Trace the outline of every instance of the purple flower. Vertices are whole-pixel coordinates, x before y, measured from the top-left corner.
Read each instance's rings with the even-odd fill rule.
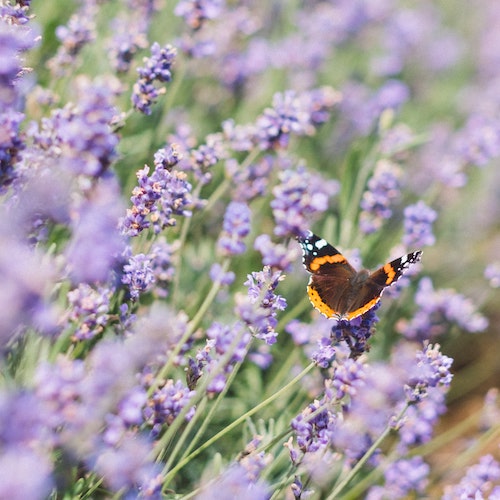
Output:
[[[117,156],[116,149],[118,138],[109,125],[114,121],[116,111],[112,103],[114,96],[110,87],[103,84],[97,84],[90,82],[85,76],[80,76],[75,79],[76,95],[75,97],[77,104],[69,103],[62,109],[54,111],[49,119],[42,120],[42,130],[35,136],[38,146],[49,150],[54,156],[59,157],[59,161],[72,172],[97,178],[102,176]]]
[[[283,271],[290,271],[293,263],[296,261],[300,254],[299,248],[294,244],[292,247],[272,242],[270,236],[266,234],[262,234],[255,238],[254,244],[254,248],[261,253],[263,265],[282,270]]]
[[[125,248],[125,240],[118,227],[119,217],[122,212],[123,207],[118,190],[117,181],[114,177],[106,176],[97,182],[90,193],[88,199],[82,200],[79,206],[74,207],[71,222],[73,232],[66,250],[66,256],[71,276],[75,283],[83,282],[90,283],[107,281],[111,273],[122,260],[121,256]]]
[[[71,308],[67,318],[77,327],[72,337],[77,340],[88,340],[101,333],[102,333],[110,318],[109,312],[110,308],[110,299],[113,293],[112,289],[101,287],[94,289],[87,284],[80,284],[76,289],[69,291],[67,295],[69,304]]]
[[[453,500],[459,498],[497,498],[498,490],[498,485],[495,489],[495,496],[488,496],[493,493],[492,488],[494,482],[500,481],[500,464],[494,459],[492,455],[485,455],[480,458],[479,463],[469,467],[463,477],[458,484],[451,486],[446,486],[441,500]]]
[[[54,486],[52,476],[52,465],[48,457],[33,449],[26,447],[11,448],[3,449],[0,458],[0,498],[18,499],[29,498],[35,500],[42,500],[50,496]]]
[[[404,231],[403,242],[407,247],[416,248],[424,246],[432,246],[435,242],[435,237],[432,231],[432,225],[437,217],[437,213],[432,209],[426,205],[422,200],[417,203],[406,207],[404,211]]]
[[[0,115],[0,130],[2,130],[0,141],[0,194],[5,193],[9,185],[13,182],[17,175],[15,168],[15,164],[19,159],[19,153],[24,147],[24,143],[20,131],[20,124],[24,118],[23,114],[9,110]]]
[[[457,142],[460,156],[465,163],[482,167],[491,161],[491,160],[500,156],[500,120],[497,118],[488,118],[490,117],[475,114],[471,116],[462,130],[458,133]]]
[[[56,36],[62,43],[58,50],[57,54],[48,62],[48,65],[54,75],[59,77],[63,76],[69,71],[69,67],[75,65],[76,58],[83,48],[86,45],[93,41],[96,35],[95,17],[97,13],[97,8],[92,2],[84,2],[77,13],[72,15],[69,20],[67,26],[58,26],[56,29]]]
[[[143,59],[144,65],[137,70],[140,77],[134,85],[131,99],[135,109],[147,115],[151,114],[151,107],[159,95],[163,94],[167,91],[164,87],[157,89],[154,84],[157,81],[164,83],[170,81],[172,77],[171,68],[176,58],[177,51],[172,45],[167,45],[162,48],[156,41],[151,47],[151,57]]]
[[[384,473],[385,483],[383,487],[379,486],[372,487],[369,491],[366,497],[367,500],[381,500],[389,498],[404,498],[413,492],[423,495],[429,482],[428,477],[430,470],[429,466],[420,456],[416,456],[408,459],[401,459],[389,464]]]
[[[162,298],[167,297],[170,284],[175,274],[175,270],[172,259],[175,247],[175,245],[169,245],[163,238],[159,238],[152,246],[149,255],[148,255],[151,260],[151,267],[154,280],[154,285],[153,292],[155,296]]]
[[[127,264],[124,265],[123,270],[122,283],[128,286],[129,293],[132,300],[137,300],[141,294],[151,290],[155,282],[155,277],[153,271],[151,257],[143,254],[138,254],[134,256],[131,256]]]
[[[23,62],[19,55],[26,51],[33,47],[35,40],[35,34],[28,28],[20,24],[17,24],[15,19],[16,9],[6,13],[3,6],[0,19],[0,115],[6,112],[14,103],[20,92],[19,81],[16,81],[21,73]]]
[[[234,282],[235,278],[235,273],[231,271],[226,271],[224,272],[221,265],[215,262],[211,267],[209,273],[210,279],[215,283],[220,283],[221,285],[228,286]]]
[[[316,125],[325,121],[327,111],[340,101],[340,95],[329,87],[309,93],[298,94],[290,90],[283,93],[278,93],[273,96],[273,108],[266,108],[256,121],[257,136],[262,150],[287,148],[292,134],[301,135],[313,135]]]
[[[146,423],[150,425],[152,429],[152,436],[157,437],[161,432],[165,425],[170,425],[183,409],[186,405],[190,404],[190,400],[194,396],[195,392],[189,389],[178,379],[175,383],[172,379],[168,379],[163,386],[156,390],[148,400],[144,412],[144,416]],[[188,421],[193,417],[196,407],[192,406],[184,418]]]
[[[351,357],[356,358],[369,350],[368,340],[374,332],[374,326],[379,320],[376,312],[380,306],[378,303],[377,305],[362,315],[350,321],[344,320],[340,320],[331,328],[331,337],[337,343],[344,341],[349,348]]]
[[[434,388],[438,386],[448,387],[451,383],[452,375],[450,369],[453,360],[440,352],[440,344],[427,344],[422,351],[417,351],[416,363],[412,368],[409,378],[405,386],[405,390],[407,401],[413,404],[419,402],[427,396],[429,388]]]
[[[226,169],[227,173],[232,180],[234,187],[232,193],[232,199],[248,202],[258,197],[266,194],[269,184],[271,174],[275,168],[280,168],[279,163],[280,159],[267,155],[262,158],[242,169],[239,163],[234,159],[228,159],[226,162]]]
[[[261,480],[253,479],[242,465],[238,464],[233,464],[218,477],[214,481],[210,481],[206,486],[202,484],[200,492],[195,498],[198,500],[233,500],[237,498],[240,500],[269,500],[271,493],[269,486]]]
[[[493,288],[500,288],[500,261],[496,261],[488,265],[485,270],[484,273],[485,278],[489,281],[490,286]]]
[[[234,201],[228,204],[224,217],[223,224],[223,230],[219,238],[217,243],[219,251],[224,255],[228,256],[240,254],[244,252],[246,248],[243,239],[249,234],[251,227],[250,223],[251,217],[251,212],[247,204]]]
[[[374,173],[368,184],[368,189],[363,195],[361,202],[360,227],[362,232],[366,234],[370,234],[379,230],[382,226],[383,222],[391,217],[392,213],[391,205],[400,196],[400,168],[394,163],[387,160],[379,160],[375,168]]]
[[[139,183],[133,190],[131,200],[133,205],[131,209],[127,209],[127,214],[121,224],[123,232],[129,236],[135,236],[152,225],[155,235],[165,228],[176,224],[176,220],[172,215],[190,216],[191,212],[187,207],[192,204],[191,193],[192,186],[186,179],[186,174],[175,171],[171,172],[158,163],[152,175],[148,176],[150,169],[147,165],[136,173]]]
[[[207,329],[207,341],[205,347],[199,350],[195,360],[190,360],[190,369],[189,373],[190,379],[195,384],[205,370],[212,378],[207,387],[208,393],[218,393],[222,391],[226,384],[226,377],[232,371],[234,364],[242,362],[246,357],[251,337],[240,321],[230,326],[225,325],[215,322]],[[227,358],[225,364],[221,364],[221,358]]]
[[[2,284],[0,293],[3,306],[0,312],[0,346],[4,346],[24,332],[25,327],[30,327],[43,334],[50,334],[57,331],[57,308],[50,302],[50,295],[55,286],[57,279],[56,272],[57,266],[47,255],[43,255],[38,250],[34,251],[15,240],[10,240],[9,235],[14,234],[9,231],[16,231],[8,225],[8,213],[1,211],[0,216],[0,227],[4,238],[0,250],[0,273]]]
[[[279,173],[280,183],[274,187],[273,192],[274,199],[270,202],[276,224],[274,232],[277,236],[283,237],[300,235],[310,227],[311,219],[324,212],[328,209],[329,199],[337,194],[339,190],[338,182],[331,180],[326,180],[319,175],[308,172],[305,167],[300,166],[296,169],[289,168]]]
[[[434,290],[431,278],[424,278],[420,280],[417,292],[415,296],[415,302],[419,308],[412,319],[408,321],[401,320],[398,324],[397,328],[404,336],[410,339],[421,340],[431,339],[443,334],[448,331],[450,323],[455,323],[464,330],[472,333],[482,331],[487,327],[488,323],[486,318],[477,312],[472,301],[450,289]]]
[[[199,30],[207,20],[215,19],[219,16],[224,6],[224,0],[179,0],[174,10],[175,16],[183,17],[188,26],[194,30]]]
[[[338,416],[332,409],[330,399],[326,396],[319,401],[315,401],[307,406],[299,415],[292,420],[291,425],[296,437],[297,444],[302,454],[313,453],[319,450],[324,450],[331,445],[334,434],[338,425]],[[295,457],[298,457],[298,453],[290,443],[289,448],[293,463]],[[312,416],[313,412],[316,415]]]
[[[151,488],[153,483],[156,483],[157,497],[159,497],[161,486],[160,466],[152,461],[151,454],[153,444],[140,436],[136,435],[127,435],[116,447],[102,446],[96,454],[88,459],[89,466],[103,477],[105,484],[113,491],[128,494],[137,498],[143,489]]]
[[[282,279],[281,271],[272,272],[270,268],[266,266],[263,271],[255,272],[248,276],[248,280],[244,283],[248,288],[248,297],[237,296],[236,314],[245,322],[255,336],[269,344],[274,344],[278,333],[274,330],[277,324],[277,311],[286,309],[286,300],[281,296],[274,293],[277,286]]]

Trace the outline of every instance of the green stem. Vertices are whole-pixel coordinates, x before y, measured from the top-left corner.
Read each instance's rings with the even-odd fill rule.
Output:
[[[242,423],[248,418],[259,411],[264,408],[278,398],[292,387],[312,369],[316,365],[312,363],[299,374],[295,377],[285,386],[267,399],[251,409],[243,415],[234,421],[199,447],[181,461],[172,469],[166,474],[164,484],[168,484],[172,480],[176,473],[190,462],[194,458],[200,454],[206,449],[213,445],[217,441]]]
[[[381,444],[393,429],[390,425],[387,425],[385,429],[363,456],[343,479],[334,489],[326,499],[327,500],[334,500],[360,470]],[[396,418],[396,421],[400,421],[411,404],[407,403]]]

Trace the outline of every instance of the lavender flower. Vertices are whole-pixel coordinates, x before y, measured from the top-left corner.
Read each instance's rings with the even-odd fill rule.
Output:
[[[220,14],[224,5],[224,0],[179,0],[174,10],[174,14],[180,17],[183,17],[188,26],[194,30],[199,30],[207,20],[211,20],[217,18]]]
[[[331,336],[334,341],[338,342],[345,341],[350,350],[350,356],[356,358],[369,350],[368,340],[374,332],[374,324],[380,320],[375,314],[380,305],[378,304],[367,312],[351,321],[340,320],[331,328]]]
[[[238,315],[247,325],[255,336],[269,344],[274,344],[278,333],[274,330],[277,324],[277,311],[286,309],[286,300],[281,296],[273,293],[282,278],[281,271],[272,272],[269,267],[264,267],[263,271],[255,272],[248,276],[248,280],[244,283],[248,288],[248,297],[237,296],[237,300],[236,311]]]
[[[127,494],[139,498],[142,490],[152,488],[158,499],[161,489],[161,478],[159,465],[154,463],[150,458],[151,444],[145,439],[138,436],[126,436],[117,447],[102,446],[96,455],[88,459],[89,465],[103,478],[105,483],[113,491]]]
[[[493,288],[500,288],[500,261],[496,261],[488,265],[485,270],[484,273],[485,278],[489,281],[490,286]]]
[[[319,176],[308,172],[305,167],[300,166],[296,169],[287,169],[279,174],[280,183],[273,190],[274,199],[270,202],[276,224],[274,232],[277,236],[296,236],[301,234],[310,227],[311,219],[327,210],[330,197],[334,196],[338,193],[339,187],[338,182],[331,180],[326,180]]]
[[[155,235],[166,227],[175,226],[176,220],[172,215],[190,216],[191,212],[187,208],[192,202],[190,194],[192,186],[186,179],[186,175],[181,172],[171,172],[159,163],[152,174],[148,176],[150,168],[146,166],[137,172],[139,186],[135,187],[131,199],[133,205],[131,209],[127,209],[127,214],[121,224],[123,232],[129,236],[135,236],[152,225]]]
[[[58,50],[57,54],[47,63],[54,76],[59,77],[63,76],[69,71],[69,67],[75,64],[78,55],[84,47],[95,39],[96,35],[95,17],[97,13],[97,6],[92,2],[83,2],[78,12],[72,15],[67,26],[58,26],[56,29],[56,36],[62,43]]]
[[[151,266],[154,279],[154,285],[153,292],[155,296],[162,298],[168,297],[169,286],[175,274],[175,269],[173,263],[173,254],[176,248],[176,245],[169,245],[163,238],[159,238],[153,245],[149,254],[151,261]]]
[[[256,119],[257,134],[261,149],[265,150],[277,148],[287,148],[292,134],[301,135],[312,135],[315,130],[314,126],[325,121],[326,117],[325,113],[340,100],[339,94],[329,88],[324,88],[321,92],[298,94],[292,91],[288,91],[283,94],[278,93],[273,96],[273,107],[265,109],[262,115]]]
[[[152,267],[151,257],[142,254],[138,254],[129,258],[128,264],[124,265],[123,270],[122,283],[128,286],[129,293],[132,300],[138,300],[140,294],[150,291],[155,282],[155,278]]]
[[[480,458],[479,463],[469,467],[463,477],[458,484],[451,486],[446,486],[442,500],[452,500],[458,498],[485,498],[487,497],[492,499],[497,497],[500,492],[500,488],[498,485],[493,489],[493,483],[500,481],[500,464],[494,459],[492,455],[485,455]]]
[[[135,109],[147,115],[151,114],[151,107],[158,97],[167,91],[164,87],[157,89],[154,84],[156,80],[163,83],[171,81],[171,67],[176,59],[177,50],[169,44],[162,48],[156,41],[151,47],[151,58],[143,58],[144,66],[137,69],[140,77],[134,85],[131,100]]]
[[[251,228],[250,223],[251,212],[248,206],[244,203],[234,201],[228,204],[224,217],[223,226],[223,231],[218,240],[218,249],[223,255],[230,256],[240,254],[244,252],[246,247],[242,240],[249,234]]]
[[[270,488],[266,483],[260,480],[254,480],[249,477],[248,473],[241,464],[232,465],[213,481],[201,486],[201,493],[195,497],[198,500],[232,500],[237,497],[240,500],[268,500],[270,497]]]
[[[107,176],[94,185],[88,199],[81,201],[80,205],[74,207],[72,215],[73,219],[71,223],[73,231],[66,250],[66,256],[71,276],[75,282],[84,282],[88,283],[105,282],[109,279],[111,273],[122,260],[121,256],[125,248],[125,241],[118,228],[119,217],[123,209],[123,205],[119,195],[117,181],[114,177]]]
[[[232,271],[226,271],[224,272],[222,267],[219,263],[214,263],[211,267],[209,273],[210,279],[215,283],[220,283],[221,285],[228,286],[234,282],[235,278],[235,273]]]
[[[21,73],[22,65],[21,54],[33,47],[35,40],[34,33],[22,23],[18,23],[17,13],[19,10],[14,8],[8,9],[3,5],[0,15],[0,59],[2,63],[0,67],[0,115],[6,112],[14,103],[16,99],[20,94],[19,81],[15,81]]]
[[[240,169],[239,163],[234,159],[228,159],[226,162],[226,171],[233,181],[234,187],[232,195],[232,199],[249,202],[249,201],[265,194],[268,188],[270,176],[274,168],[279,168],[279,159],[266,155],[255,163],[250,164],[246,169]]]
[[[448,329],[450,323],[455,323],[461,328],[471,333],[483,331],[488,323],[486,318],[477,312],[472,301],[450,289],[434,290],[432,282],[429,277],[420,280],[417,292],[415,296],[415,301],[419,308],[410,321],[399,321],[398,330],[409,339],[423,340],[434,338],[445,333]]]
[[[23,114],[9,110],[0,115],[0,130],[2,130],[2,135],[0,139],[0,194],[5,193],[9,185],[13,182],[17,175],[15,168],[15,164],[19,157],[19,153],[24,147],[24,143],[20,131],[20,124],[24,118]]]
[[[440,386],[450,386],[452,375],[449,371],[453,360],[440,352],[440,344],[427,344],[422,351],[417,351],[417,363],[413,367],[410,377],[405,387],[407,401],[413,404],[422,401],[427,395],[429,388]]]
[[[404,498],[413,492],[423,495],[429,482],[428,477],[430,470],[429,466],[419,455],[409,459],[400,459],[390,464],[384,472],[385,482],[384,487],[378,486],[372,487],[369,491],[366,497],[367,500],[382,500],[388,498]]]
[[[52,466],[48,456],[45,456],[39,452],[28,448],[10,448],[2,450],[0,458],[0,497],[15,499],[29,498],[35,500],[41,500],[50,496],[54,486],[52,476],[51,478]]]
[[[432,225],[437,217],[437,213],[432,209],[426,205],[422,200],[417,203],[406,207],[404,211],[404,231],[403,242],[408,247],[413,247],[432,246],[435,242],[435,237],[432,231]]]
[[[370,234],[380,229],[384,221],[390,218],[392,214],[391,204],[399,197],[400,191],[400,169],[396,164],[387,160],[379,160],[375,168],[373,176],[368,183],[368,189],[363,195],[361,202],[360,227],[362,232],[366,234]]]
[[[162,432],[164,425],[170,425],[183,409],[185,406],[190,404],[190,400],[194,396],[195,392],[186,388],[180,380],[174,381],[169,378],[162,387],[156,390],[148,401],[144,413],[144,417],[147,424],[151,426],[152,437],[156,437]],[[184,418],[188,421],[193,417],[196,407],[192,406]]]
[[[207,387],[208,393],[219,393],[225,388],[227,375],[233,370],[234,364],[242,362],[246,357],[251,337],[241,322],[237,322],[230,326],[225,325],[215,322],[207,329],[207,339],[206,344],[203,348],[198,350],[195,359],[190,358],[189,362],[188,379],[189,385],[192,389],[201,377],[204,371],[208,372],[211,379]],[[222,364],[222,358],[226,359],[225,364]]]
[[[300,252],[299,248],[295,245],[286,247],[285,245],[274,243],[271,240],[270,236],[266,234],[262,234],[255,238],[254,244],[254,248],[261,253],[263,265],[282,270],[283,271],[290,271],[292,264],[296,261],[299,256]]]
[[[110,299],[113,292],[108,288],[101,287],[95,290],[87,284],[80,284],[76,289],[69,291],[67,295],[69,304],[71,307],[68,319],[77,326],[72,338],[79,340],[88,340],[101,333],[102,333],[110,318],[109,312],[110,308]]]
[[[465,163],[482,167],[492,160],[500,155],[500,120],[497,118],[491,118],[477,114],[471,116],[465,126],[459,133],[457,139],[458,146],[461,157]]]

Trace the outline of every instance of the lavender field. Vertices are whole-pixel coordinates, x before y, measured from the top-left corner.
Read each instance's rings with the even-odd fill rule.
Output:
[[[106,499],[295,500],[500,499],[500,135],[500,3],[496,0],[289,0],[99,0],[0,1],[0,499]]]

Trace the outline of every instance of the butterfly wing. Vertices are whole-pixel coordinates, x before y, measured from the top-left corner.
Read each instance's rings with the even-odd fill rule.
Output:
[[[356,271],[342,254],[325,240],[309,232],[303,237],[298,239],[303,251],[303,263],[307,271],[312,274],[307,289],[309,298],[313,306],[321,313],[327,317],[342,316],[347,310],[346,293],[349,289],[351,279],[356,275]]]
[[[366,280],[359,289],[353,302],[349,307],[346,318],[350,320],[365,313],[375,306],[379,301],[384,289],[397,281],[408,267],[421,260],[422,251],[413,252],[394,260],[380,268],[368,276]]]

